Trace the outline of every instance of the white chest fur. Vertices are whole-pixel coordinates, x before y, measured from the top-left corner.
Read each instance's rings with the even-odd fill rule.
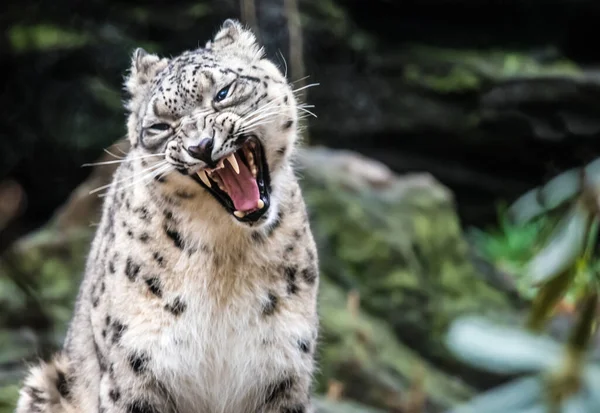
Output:
[[[185,304],[185,311],[175,318],[165,310],[145,317],[136,317],[140,324],[129,329],[126,335],[127,345],[139,348],[151,355],[150,368],[157,378],[169,390],[181,413],[189,412],[234,413],[247,411],[250,406],[260,407],[267,386],[282,379],[282,375],[304,373],[310,369],[310,360],[303,359],[298,349],[298,342],[314,334],[314,311],[312,300],[300,303],[300,297],[289,293],[279,264],[271,261],[268,254],[255,254],[249,253],[230,262],[225,254],[215,261],[215,256],[200,253],[190,256],[184,252],[178,255],[175,267],[161,275],[165,286],[164,299],[171,302],[176,299]],[[274,296],[277,304],[276,311],[269,312]]]

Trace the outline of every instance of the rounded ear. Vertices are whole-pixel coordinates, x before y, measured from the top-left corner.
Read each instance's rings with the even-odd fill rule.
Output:
[[[160,57],[154,54],[150,54],[141,48],[137,48],[133,53],[132,58],[130,72],[126,80],[126,88],[133,96],[138,92],[140,88],[147,84],[162,70],[168,65],[168,59]]]
[[[220,50],[231,47],[236,47],[245,50],[253,51],[259,48],[255,35],[251,30],[244,28],[242,24],[237,20],[233,19],[226,19],[219,30],[211,41],[207,42],[206,47],[207,49]]]

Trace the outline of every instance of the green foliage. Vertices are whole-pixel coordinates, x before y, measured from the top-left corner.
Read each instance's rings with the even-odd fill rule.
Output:
[[[80,47],[90,43],[92,39],[89,34],[84,33],[80,31],[73,30],[51,24],[38,24],[29,26],[21,25],[14,25],[7,30],[7,35],[13,50],[20,53],[31,51],[42,51],[50,49],[70,49]]]
[[[320,249],[323,270],[347,290],[356,290],[364,297],[369,297],[363,303],[365,310],[389,322],[400,340],[420,343],[419,351],[429,357],[447,359],[446,349],[441,345],[443,336],[451,320],[461,314],[475,311],[494,317],[505,317],[509,306],[508,300],[478,277],[469,259],[467,246],[462,234],[452,201],[446,189],[423,175],[392,180],[385,187],[375,189],[356,181],[356,175],[343,175],[344,167],[335,172],[329,171],[338,161],[332,151],[323,150],[323,161],[307,166],[303,173],[306,200],[311,209],[320,212],[314,216],[314,229]],[[360,168],[366,169],[365,165],[359,164]],[[322,158],[315,156],[315,161]]]
[[[536,290],[529,282],[526,271],[527,264],[531,258],[542,246],[545,238],[544,234],[553,221],[550,216],[541,216],[525,224],[516,224],[510,219],[506,208],[499,208],[499,226],[488,230],[470,229],[467,236],[469,240],[479,254],[494,264],[495,268],[512,276],[518,290],[522,296],[531,299],[535,296]]]
[[[567,60],[559,59],[552,61],[541,62],[524,53],[505,50],[492,50],[484,52],[477,50],[458,50],[418,45],[412,45],[403,53],[410,58],[406,60],[420,62],[418,66],[414,64],[408,64],[404,72],[404,76],[408,83],[415,84],[443,93],[458,92],[468,92],[477,90],[492,82],[534,76],[550,76],[577,75],[581,72],[575,65]]]
[[[509,255],[513,250],[510,241],[516,238],[517,244],[527,255],[515,254],[511,258],[516,261],[521,282],[526,282],[530,288],[537,289],[525,329],[518,327],[501,327],[482,320],[464,319],[455,322],[448,335],[448,346],[459,359],[488,370],[510,373],[529,373],[526,377],[479,396],[453,412],[458,413],[476,412],[481,413],[538,412],[594,413],[600,410],[600,365],[593,361],[588,348],[598,326],[598,296],[600,292],[598,258],[595,257],[600,216],[597,200],[600,196],[600,160],[596,160],[581,170],[570,170],[556,177],[547,184],[526,193],[509,208],[511,220],[503,229],[509,236],[499,237],[478,233],[474,237],[484,254],[497,259],[504,254]],[[543,335],[544,329],[561,298],[570,294],[579,311],[578,321],[572,326],[570,336],[566,343],[560,344]],[[544,216],[556,216],[558,224],[550,226]],[[541,238],[537,233],[549,235]]]
[[[520,378],[476,397],[468,403],[452,411],[451,413],[524,413],[537,412],[594,413],[600,410],[600,365],[590,361],[591,355],[585,353],[584,348],[589,340],[590,306],[574,330],[573,338],[586,337],[580,342],[582,351],[574,352],[572,346],[565,347],[551,339],[513,327],[498,326],[478,318],[464,318],[456,321],[448,333],[448,345],[459,359],[489,370],[510,373],[526,373],[525,377]],[[597,300],[593,300],[594,308]]]

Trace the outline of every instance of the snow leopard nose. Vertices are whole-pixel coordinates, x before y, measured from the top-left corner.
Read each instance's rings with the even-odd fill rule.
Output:
[[[210,168],[214,168],[218,165],[216,163],[212,158],[212,152],[214,143],[212,138],[203,138],[198,145],[188,147],[187,150],[189,154],[193,157],[206,163]]]

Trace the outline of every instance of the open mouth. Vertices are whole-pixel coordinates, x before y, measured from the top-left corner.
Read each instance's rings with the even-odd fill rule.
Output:
[[[262,146],[256,137],[252,136],[246,139],[241,148],[219,161],[214,169],[203,169],[192,175],[194,179],[208,190],[238,221],[247,222],[255,222],[263,216],[270,206],[270,178]]]

